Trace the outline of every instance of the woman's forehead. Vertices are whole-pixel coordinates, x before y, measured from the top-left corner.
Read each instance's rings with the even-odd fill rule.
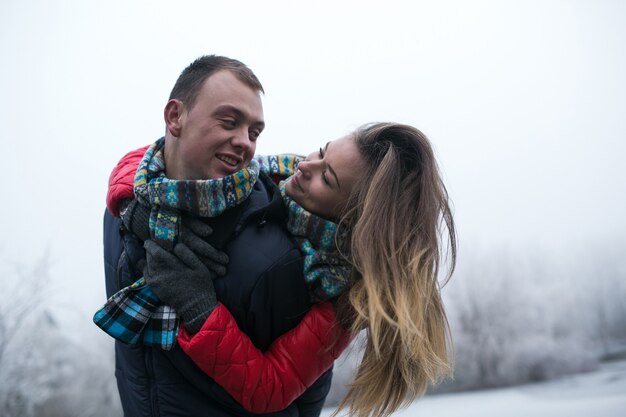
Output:
[[[343,188],[352,187],[362,168],[363,161],[353,136],[347,135],[336,140],[329,142],[326,147],[325,157],[327,165],[334,170]],[[344,182],[347,186],[343,186]]]

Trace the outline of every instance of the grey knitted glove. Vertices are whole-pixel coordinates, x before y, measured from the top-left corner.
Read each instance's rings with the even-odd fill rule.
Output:
[[[229,260],[227,255],[223,252],[219,251],[206,241],[206,238],[210,236],[213,232],[212,228],[201,220],[190,215],[186,215],[182,217],[182,223],[180,227],[178,241],[183,243],[189,247],[200,259],[208,269],[214,272],[219,276],[224,276],[226,273],[226,266]],[[143,241],[150,240],[149,220],[151,209],[134,199],[126,207],[121,215],[122,221],[126,228]]]
[[[187,246],[199,257],[202,262],[210,271],[214,272],[219,276],[223,276],[227,273],[226,266],[230,260],[224,252],[218,250],[206,241],[206,238],[214,232],[211,227],[198,218],[187,215],[182,217],[182,222],[179,233],[179,242],[183,243]]]
[[[212,280],[215,273],[210,271],[190,249],[183,243],[179,243],[174,246],[172,253],[150,240],[146,240],[144,244],[146,251],[146,266],[144,270],[144,277],[147,283],[158,297],[166,304],[174,308],[179,315],[186,329],[192,334],[197,333],[213,310],[218,305]]]
[[[141,204],[137,199],[133,199],[126,207],[122,209],[120,216],[123,223],[127,230],[129,230],[139,238],[140,240],[145,241],[150,238],[149,223],[150,214],[151,208]]]

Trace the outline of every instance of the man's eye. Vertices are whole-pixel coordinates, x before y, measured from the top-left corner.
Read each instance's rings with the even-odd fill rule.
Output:
[[[249,132],[249,134],[250,140],[255,141],[257,140],[261,133],[261,131],[257,130],[253,130]]]
[[[324,155],[324,151],[320,146],[319,153],[319,158],[322,159],[323,159]]]
[[[236,123],[237,122],[233,119],[227,118],[229,119],[221,119],[222,123],[228,127],[235,127]]]

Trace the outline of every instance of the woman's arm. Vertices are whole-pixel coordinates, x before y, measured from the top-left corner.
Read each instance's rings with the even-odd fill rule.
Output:
[[[120,213],[121,203],[125,200],[130,200],[134,198],[133,184],[136,171],[139,164],[148,147],[146,146],[127,153],[124,157],[122,157],[116,166],[112,171],[109,178],[109,186],[107,192],[106,200],[107,208],[113,216],[118,217]]]
[[[198,333],[190,336],[182,326],[178,336],[178,342],[182,349],[196,364],[202,370],[219,384],[248,411],[255,413],[268,413],[284,409],[296,399],[328,369],[347,346],[350,340],[347,332],[341,329],[335,320],[335,313],[330,302],[314,305],[297,327],[286,333],[276,340],[266,352],[261,352],[239,328],[227,309],[221,304],[213,311]]]

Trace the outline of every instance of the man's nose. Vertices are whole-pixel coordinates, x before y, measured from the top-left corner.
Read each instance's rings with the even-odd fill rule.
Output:
[[[247,129],[239,129],[234,132],[233,136],[231,139],[231,143],[233,147],[239,148],[243,150],[248,150],[252,148],[252,143],[249,133]]]

